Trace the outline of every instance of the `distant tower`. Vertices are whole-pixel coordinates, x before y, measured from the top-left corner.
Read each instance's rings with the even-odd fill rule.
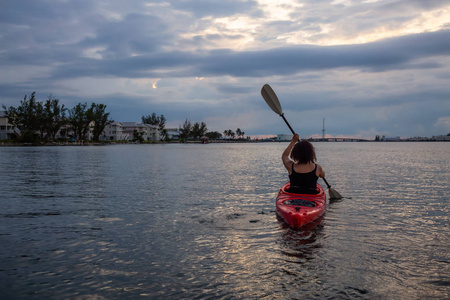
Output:
[[[325,139],[325,118],[323,118],[323,124],[322,135],[322,139]]]

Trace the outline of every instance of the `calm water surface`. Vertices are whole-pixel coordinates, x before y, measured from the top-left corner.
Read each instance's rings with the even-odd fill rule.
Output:
[[[284,299],[445,299],[450,297],[450,230],[449,221],[450,143],[316,143],[318,158],[327,173],[327,180],[347,199],[329,204],[326,214],[316,222],[296,231],[290,229],[274,214],[274,203],[278,188],[288,179],[280,158],[287,143],[262,143],[258,144],[158,145],[118,145],[95,147],[0,147],[0,299],[13,299]]]

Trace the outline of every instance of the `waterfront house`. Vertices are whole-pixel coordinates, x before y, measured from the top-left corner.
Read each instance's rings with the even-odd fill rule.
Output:
[[[71,126],[67,124],[60,127],[60,128],[56,134],[55,137],[57,139],[66,139],[70,137],[70,136],[74,136],[74,134]]]
[[[0,111],[0,140],[8,140],[17,138],[20,134],[20,130],[13,125],[9,123],[9,121],[5,111]]]
[[[142,133],[142,138],[146,141],[157,141],[161,138],[160,137],[157,126],[148,124],[142,124],[135,122],[122,122],[122,130],[124,138],[124,140],[130,141],[134,139],[133,135],[134,131],[137,131],[138,133]]]
[[[114,122],[106,126],[100,138],[101,140],[112,141],[116,141],[125,140],[125,135],[123,132],[123,127],[122,122]]]
[[[167,138],[171,140],[178,140],[180,135],[179,129],[177,128],[167,128],[166,130],[167,134]]]

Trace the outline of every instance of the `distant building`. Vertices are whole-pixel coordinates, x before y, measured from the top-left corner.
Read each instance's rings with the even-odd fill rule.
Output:
[[[180,135],[179,129],[177,128],[166,128],[167,136],[168,139],[173,140],[178,140]]]
[[[9,123],[9,121],[5,111],[0,111],[0,140],[6,140],[13,139],[19,136],[20,136],[20,130],[13,125]]]
[[[439,136],[433,136],[433,138],[431,139],[438,141],[450,141],[450,135],[441,135]]]
[[[100,138],[101,140],[112,141],[118,141],[125,140],[125,136],[123,132],[123,127],[121,122],[113,122],[112,124],[106,125],[101,137]]]
[[[291,140],[293,136],[292,134],[278,134],[276,140],[277,141],[291,141]]]
[[[401,140],[399,136],[391,137],[386,136],[382,138],[382,141],[399,141]]]
[[[140,133],[143,133],[142,138],[146,141],[157,141],[161,138],[160,137],[157,127],[158,126],[146,124],[142,124],[135,122],[122,122],[122,132],[124,137],[125,138],[123,139],[128,141],[133,140],[133,134],[135,130]]]
[[[73,130],[72,129],[70,125],[66,124],[67,125],[63,125],[58,131],[55,136],[56,139],[60,138],[64,139],[65,138],[69,138],[70,136],[74,136]]]

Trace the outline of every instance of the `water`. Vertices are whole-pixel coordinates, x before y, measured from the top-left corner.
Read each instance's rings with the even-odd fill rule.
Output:
[[[274,202],[278,188],[287,180],[287,172],[282,168],[281,155],[287,143],[262,143],[258,144],[158,145],[126,145],[71,147],[0,147],[0,299],[13,299],[284,299],[449,299],[450,288],[449,221],[450,143],[315,143],[317,155],[330,183],[341,195],[352,198],[330,203],[325,216],[298,231],[290,230],[274,213]]]

